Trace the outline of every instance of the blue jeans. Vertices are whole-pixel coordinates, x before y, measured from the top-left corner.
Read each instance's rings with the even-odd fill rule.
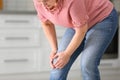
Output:
[[[98,67],[100,63],[101,58],[104,53],[106,49],[110,43],[117,29],[118,25],[118,17],[117,13],[115,9],[114,8],[110,15],[100,22],[99,22],[96,24],[90,29],[89,29],[84,38],[84,39],[80,45],[76,50],[71,57],[69,62],[66,65],[66,66],[61,69],[55,69],[51,70],[50,79],[51,80],[66,80],[67,78],[68,73],[73,63],[80,54],[81,56],[80,61],[81,61],[80,63],[83,80],[100,80],[100,76]],[[58,52],[64,51],[66,49],[75,33],[74,29],[70,28],[68,28],[62,38],[62,40],[58,48]]]

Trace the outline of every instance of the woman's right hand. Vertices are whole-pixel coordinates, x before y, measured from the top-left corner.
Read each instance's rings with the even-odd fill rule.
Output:
[[[51,68],[55,68],[53,61],[54,61],[54,56],[56,55],[57,51],[51,51],[50,56],[50,64]]]

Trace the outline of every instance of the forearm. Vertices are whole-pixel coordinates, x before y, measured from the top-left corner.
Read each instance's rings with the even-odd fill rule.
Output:
[[[55,29],[54,24],[47,22],[49,23],[42,23],[42,27],[44,31],[45,35],[49,42],[52,49],[52,51],[57,51],[57,41]]]
[[[76,29],[75,28],[75,33],[70,43],[66,49],[65,52],[67,55],[71,56],[74,52],[79,46],[84,38],[85,35],[88,29],[87,23],[86,25],[83,26],[83,27]]]

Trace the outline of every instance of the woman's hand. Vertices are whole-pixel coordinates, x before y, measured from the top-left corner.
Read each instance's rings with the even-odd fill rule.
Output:
[[[54,64],[55,68],[61,69],[62,68],[67,64],[70,59],[70,56],[68,55],[64,52],[61,52],[57,53],[54,57],[55,60],[56,58],[56,62]]]
[[[56,51],[51,51],[50,56],[50,64],[51,68],[55,68],[53,61],[54,61],[54,56],[56,55]]]

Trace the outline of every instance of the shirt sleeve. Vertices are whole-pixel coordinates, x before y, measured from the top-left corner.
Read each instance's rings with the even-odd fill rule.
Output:
[[[72,4],[71,2],[70,11],[70,16],[72,20],[72,23],[74,27],[81,27],[88,22],[89,16],[88,18],[87,11],[85,5],[85,4],[84,0],[73,0]]]
[[[35,8],[36,9],[38,18],[43,22],[47,21],[47,19],[43,14],[41,7],[41,5],[36,1],[38,0],[33,0]]]

